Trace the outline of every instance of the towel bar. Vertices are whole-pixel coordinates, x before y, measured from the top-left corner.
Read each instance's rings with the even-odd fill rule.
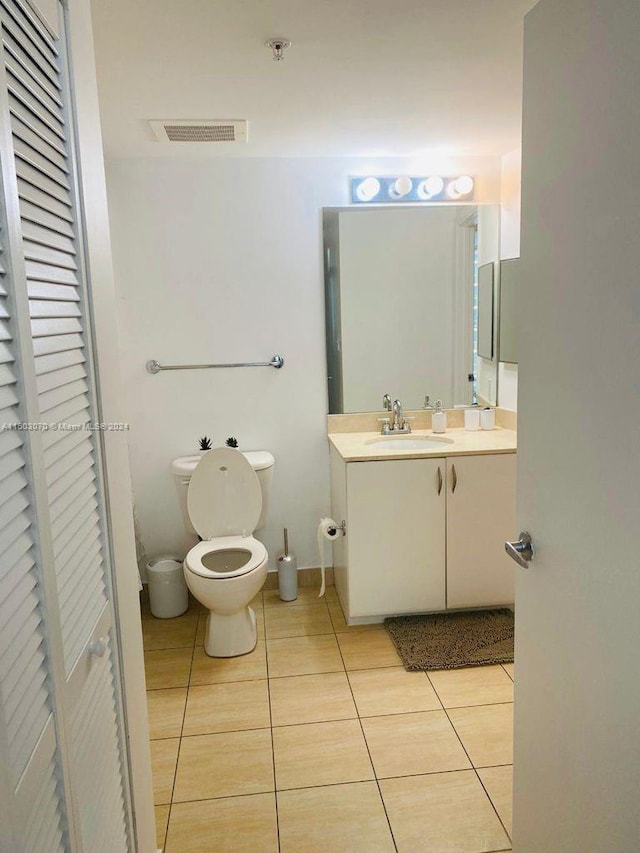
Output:
[[[167,365],[161,365],[157,360],[149,360],[146,364],[147,371],[152,374],[156,374],[161,371],[170,370],[188,370],[199,369],[222,368],[259,367],[272,367],[278,369],[282,368],[284,364],[284,358],[279,355],[275,355],[269,362],[239,363],[207,364]]]

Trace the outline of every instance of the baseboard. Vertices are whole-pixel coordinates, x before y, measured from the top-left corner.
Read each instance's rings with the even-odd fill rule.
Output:
[[[321,582],[321,572],[320,568],[301,568],[297,572],[298,587],[302,588],[313,587],[317,586],[319,589]],[[268,590],[278,588],[278,578],[277,571],[269,571],[263,589]],[[334,584],[333,567],[325,568],[325,574],[326,586],[331,586]]]

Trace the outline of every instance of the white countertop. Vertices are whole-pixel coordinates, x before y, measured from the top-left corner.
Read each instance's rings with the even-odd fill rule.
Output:
[[[328,437],[330,442],[345,462],[420,458],[432,458],[517,452],[517,435],[515,431],[499,427],[490,430],[468,431],[463,428],[448,429],[445,434],[434,434],[432,430],[422,429],[414,430],[408,438],[425,436],[452,440],[439,447],[402,450],[402,439],[397,440],[398,448],[384,449],[368,442],[389,438],[392,436],[383,436],[378,432],[355,432],[331,433]]]

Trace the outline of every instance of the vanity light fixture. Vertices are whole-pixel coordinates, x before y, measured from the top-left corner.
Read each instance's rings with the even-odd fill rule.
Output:
[[[437,175],[428,176],[363,176],[351,178],[351,201],[355,204],[423,203],[467,201],[473,200],[474,180],[469,175],[445,177]]]

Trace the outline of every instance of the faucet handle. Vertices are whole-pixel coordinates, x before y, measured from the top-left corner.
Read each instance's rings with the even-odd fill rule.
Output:
[[[386,417],[381,418],[376,419],[382,423],[381,434],[385,435],[389,434],[390,430],[390,418]]]

